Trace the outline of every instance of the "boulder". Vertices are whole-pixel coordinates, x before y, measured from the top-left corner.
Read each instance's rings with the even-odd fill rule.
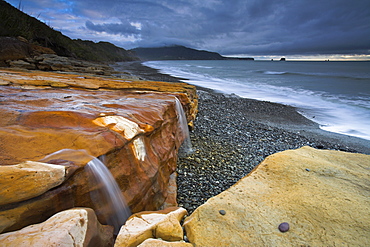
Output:
[[[76,72],[83,73],[87,73],[101,75],[109,75],[112,73],[113,69],[106,65],[89,62],[68,57],[64,57],[53,54],[43,54],[34,57],[35,61],[35,67],[41,70],[54,71]]]
[[[370,223],[369,207],[370,203],[370,155],[324,150],[318,150],[308,147],[304,147],[299,149],[286,151],[269,156],[248,175],[226,191],[210,199],[204,204],[195,210],[184,222],[185,231],[190,242],[197,246],[367,246],[370,241],[369,227]]]
[[[7,166],[0,166],[0,182],[1,186],[0,191],[0,205],[4,205],[29,199],[40,195],[64,182],[66,174],[66,167],[61,165],[56,165],[27,161],[20,164]]]
[[[107,218],[113,217],[109,211],[97,206],[97,201],[90,196],[92,192],[99,190],[99,186],[91,185],[90,176],[85,167],[86,163],[94,157],[104,157],[106,165],[117,182],[126,201],[133,213],[145,210],[159,210],[165,202],[173,202],[174,194],[169,191],[170,177],[176,170],[177,152],[184,139],[178,123],[175,97],[179,99],[185,111],[188,123],[192,122],[196,114],[197,100],[194,87],[183,83],[143,82],[44,72],[31,72],[0,71],[0,77],[5,83],[0,88],[0,113],[0,166],[12,165],[28,161],[40,161],[55,164],[71,164],[74,169],[68,179],[58,186],[38,196],[24,201],[0,206],[0,232],[17,230],[27,225],[41,222],[58,212],[73,207],[88,207],[94,209],[100,222],[107,224]],[[48,159],[44,158],[61,150],[86,150],[87,158],[80,158],[71,152],[64,156],[54,155]]]
[[[36,69],[36,65],[32,63],[27,62],[22,60],[13,60],[15,61],[10,61],[9,63],[10,67],[20,68],[21,69],[25,69],[29,70]]]
[[[187,212],[184,208],[172,207],[164,210],[158,211],[150,211],[142,212],[132,215],[121,228],[115,243],[114,247],[129,246],[136,246],[142,243],[147,239],[152,238],[159,238],[166,241],[178,241],[183,240],[183,230],[180,224],[180,222]]]
[[[104,226],[99,223],[93,210],[88,208],[75,208],[61,212],[60,212],[51,217],[43,223],[28,226],[20,230],[8,233],[0,234],[0,238],[1,246],[16,246],[20,247],[37,246],[103,246],[113,246],[113,227],[109,226]]]

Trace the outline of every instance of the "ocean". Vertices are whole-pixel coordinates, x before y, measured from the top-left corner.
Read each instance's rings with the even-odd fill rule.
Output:
[[[177,60],[173,61],[153,61],[145,62],[144,65],[158,69],[163,73],[182,78],[186,78],[187,83],[213,89],[226,94],[234,94],[242,97],[279,103],[294,106],[303,115],[307,118],[318,123],[323,130],[354,136],[370,140],[370,62],[345,62],[281,61],[254,61],[232,60],[194,60],[190,61]]]

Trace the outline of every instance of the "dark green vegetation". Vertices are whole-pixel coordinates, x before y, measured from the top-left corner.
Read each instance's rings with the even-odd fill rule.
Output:
[[[202,51],[197,50],[189,48],[182,46],[167,46],[169,47],[147,48],[137,48],[130,50],[135,52],[138,57],[143,60],[221,60],[224,58],[219,54],[214,52]]]
[[[153,60],[223,60],[238,59],[253,60],[253,58],[232,58],[224,57],[219,54],[215,52],[211,52],[202,50],[197,50],[189,48],[182,46],[176,45],[172,46],[153,48],[136,48],[129,51],[134,51],[136,55],[142,60],[148,61]]]
[[[0,0],[0,36],[15,37],[21,36],[28,40],[31,43],[52,49],[57,55],[61,56],[72,57],[84,60],[100,62],[109,62],[128,61],[139,60],[131,52],[107,42],[103,42],[95,43],[91,41],[73,40],[45,24],[37,19],[26,14],[9,4],[3,0]]]

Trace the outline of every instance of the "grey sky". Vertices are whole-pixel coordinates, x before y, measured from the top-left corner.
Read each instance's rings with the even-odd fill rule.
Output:
[[[351,54],[370,55],[370,0],[209,0],[69,0],[6,0],[17,7],[21,3],[23,11],[40,19],[55,29],[72,38],[78,38],[96,41],[108,41],[127,49],[142,46],[147,47],[177,44],[199,49],[219,52],[224,55],[236,54],[261,55],[284,55]]]

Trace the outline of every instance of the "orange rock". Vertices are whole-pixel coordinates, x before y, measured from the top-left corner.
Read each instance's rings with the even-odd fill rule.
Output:
[[[30,72],[0,71],[0,79],[7,82],[0,86],[0,123],[0,165],[11,165],[27,161],[37,161],[52,153],[63,149],[86,150],[89,158],[105,155],[108,167],[118,183],[127,202],[133,212],[159,209],[167,199],[170,176],[176,169],[177,151],[183,140],[179,127],[175,105],[175,96],[181,101],[189,123],[194,120],[197,110],[197,98],[194,87],[183,83],[128,81],[118,79],[91,77],[43,72]],[[0,232],[20,229],[28,224],[41,222],[57,212],[74,206],[95,207],[90,195],[91,188],[84,168],[85,158],[76,160],[72,155],[68,158],[56,158],[59,162],[68,159],[78,166],[63,184],[37,197],[18,204],[0,206]],[[107,214],[96,208],[97,216],[102,223],[106,223]],[[52,86],[57,83],[65,84],[66,88],[56,88]]]
[[[0,191],[0,205],[3,205],[26,200],[40,195],[44,193],[48,190],[61,184],[65,180],[66,174],[66,167],[61,165],[55,165],[38,162],[25,162],[20,164],[8,166],[0,166],[0,182],[1,186]]]

